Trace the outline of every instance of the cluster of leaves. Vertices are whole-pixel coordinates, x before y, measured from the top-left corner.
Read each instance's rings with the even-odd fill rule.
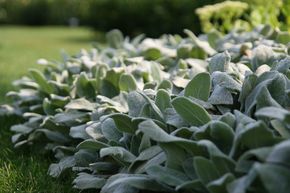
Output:
[[[80,189],[98,189],[101,193],[170,192],[233,193],[254,192],[285,193],[289,190],[290,172],[289,164],[290,136],[290,91],[289,70],[290,64],[289,49],[280,36],[281,32],[271,29],[268,25],[249,32],[232,32],[222,37],[219,33],[213,32],[196,37],[191,31],[185,30],[188,37],[165,35],[158,39],[152,39],[139,36],[131,40],[124,38],[120,32],[115,30],[107,33],[109,47],[98,47],[89,53],[82,51],[79,55],[72,57],[65,56],[62,63],[39,61],[46,66],[44,73],[30,69],[30,76],[15,82],[20,91],[7,93],[14,101],[12,105],[4,105],[1,109],[1,113],[18,115],[25,119],[25,123],[11,127],[16,134],[11,138],[16,147],[27,145],[43,145],[44,149],[54,152],[58,162],[50,165],[49,174],[55,177],[59,176],[66,170],[71,169],[79,174],[74,181],[74,187]]]
[[[266,1],[260,0],[228,0],[214,4],[204,6],[195,10],[201,22],[201,27],[204,32],[208,32],[214,28],[217,30],[225,33],[230,31],[234,28],[248,29],[249,30],[258,25],[262,23],[272,25],[270,26],[284,28],[285,30],[289,30],[289,23],[288,19],[289,11],[289,1],[281,0],[270,0]]]
[[[232,1],[225,1],[223,2],[211,5],[207,5],[203,7],[196,9],[196,13],[198,16],[201,22],[202,30],[206,32],[210,31],[213,28],[217,29],[224,32],[231,30],[234,27],[238,27],[242,20],[240,20],[241,16],[245,13],[249,6],[247,3],[236,1],[238,2]],[[222,20],[222,25],[221,23]]]

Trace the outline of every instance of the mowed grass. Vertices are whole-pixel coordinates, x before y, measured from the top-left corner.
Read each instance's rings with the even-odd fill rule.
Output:
[[[36,64],[36,61],[40,58],[44,58],[50,60],[61,60],[61,52],[64,51],[71,55],[78,53],[83,48],[90,49],[93,41],[100,39],[100,34],[94,33],[88,29],[82,28],[49,27],[34,28],[28,27],[0,27],[0,103],[6,100],[4,96],[7,91],[11,90],[11,81],[17,79],[26,74],[29,68],[41,68],[41,66]]]
[[[33,147],[25,147],[21,149],[14,149],[12,144],[10,142],[11,133],[7,130],[11,124],[11,123],[17,121],[15,118],[0,118],[1,125],[1,129],[0,136],[1,139],[0,144],[1,149],[0,152],[0,193],[77,193],[78,191],[72,188],[72,184],[73,176],[67,174],[57,179],[55,179],[47,175],[47,170],[51,162],[55,161],[50,153],[45,153],[40,151]]]
[[[0,27],[0,104],[7,101],[4,96],[9,91],[13,89],[11,82],[19,78],[23,75],[26,75],[29,68],[42,68],[35,62],[40,58],[45,58],[49,60],[61,60],[60,51],[64,50],[69,54],[76,54],[82,48],[90,49],[93,41],[98,40],[98,35],[88,29],[82,28],[48,27],[37,28],[10,26]],[[70,175],[63,176],[59,179],[55,179],[47,175],[47,170],[51,162],[55,161],[50,154],[43,153],[34,148],[25,147],[24,149],[14,149],[10,141],[12,133],[8,129],[14,123],[18,123],[18,119],[11,118],[0,118],[0,193],[73,193],[78,191],[71,188],[71,183],[72,179]]]

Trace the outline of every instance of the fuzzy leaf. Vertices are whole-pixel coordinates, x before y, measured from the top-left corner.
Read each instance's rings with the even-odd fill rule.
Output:
[[[160,91],[159,89],[156,95],[155,102],[158,108],[164,113],[164,112],[167,108],[171,108],[172,107],[170,101],[170,97],[169,93],[165,90],[164,89],[160,89]]]
[[[122,74],[120,77],[119,83],[119,87],[121,91],[126,91],[128,92],[133,91],[137,89],[137,85],[136,81],[132,75],[130,74]]]
[[[209,122],[211,119],[209,115],[205,110],[205,109],[196,103],[192,101],[187,98],[183,97],[178,97],[172,100],[172,104],[174,108],[181,117],[189,123],[194,126],[200,126],[205,124]]]
[[[189,180],[187,176],[183,173],[176,170],[160,166],[156,165],[154,166],[148,167],[146,171],[150,176],[158,181],[171,186],[177,186],[182,184],[188,180]]]
[[[102,157],[109,156],[118,157],[116,158],[120,159],[125,162],[133,162],[136,158],[136,156],[131,153],[124,148],[122,147],[105,147],[107,148],[102,148],[100,151],[100,156]]]
[[[207,101],[210,93],[211,87],[211,79],[209,73],[203,72],[205,73],[200,73],[195,76],[187,85],[184,90],[184,96],[189,97],[189,96],[205,101]]]
[[[39,86],[41,90],[42,91],[48,94],[52,94],[54,91],[53,87],[49,84],[47,80],[44,76],[40,71],[35,69],[31,69],[29,72],[33,79]]]
[[[120,132],[133,133],[131,134],[135,133],[135,132],[137,128],[135,128],[132,122],[132,118],[125,114],[114,114],[110,116],[114,121],[116,126],[117,126],[117,128]]]
[[[106,182],[106,180],[102,178],[97,177],[93,175],[85,173],[79,173],[77,177],[78,178],[75,178],[73,182],[74,186],[74,188],[81,189],[81,190],[86,189],[101,189],[104,185]]]

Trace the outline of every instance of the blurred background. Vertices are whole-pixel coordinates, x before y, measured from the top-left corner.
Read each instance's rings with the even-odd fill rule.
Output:
[[[0,0],[0,104],[5,102],[5,93],[12,89],[11,82],[16,79],[25,74],[30,67],[39,68],[35,63],[39,58],[45,58],[49,60],[61,60],[60,53],[63,49],[69,54],[74,54],[82,48],[90,48],[93,41],[104,42],[104,33],[112,29],[117,28],[121,30],[124,34],[132,37],[138,34],[143,33],[150,37],[157,37],[163,34],[179,34],[183,35],[183,29],[187,28],[191,30],[196,34],[205,33],[215,29],[222,33],[226,33],[234,29],[250,30],[255,26],[261,24],[267,24],[285,30],[290,30],[290,0],[247,0],[233,1],[211,0]]]
[[[113,28],[117,28],[127,35],[135,35],[139,33],[144,33],[149,36],[156,37],[164,33],[182,33],[183,28],[187,28],[196,33],[203,31],[208,31],[210,27],[214,26],[219,30],[225,31],[230,30],[234,27],[242,27],[250,28],[257,24],[266,23],[276,27],[285,28],[289,27],[290,19],[290,0],[245,0],[225,2],[221,0],[0,0],[0,25],[18,25],[41,26],[49,25],[68,26],[86,26],[101,31],[107,31]],[[214,6],[208,6],[203,9],[197,9],[211,4],[220,3]]]

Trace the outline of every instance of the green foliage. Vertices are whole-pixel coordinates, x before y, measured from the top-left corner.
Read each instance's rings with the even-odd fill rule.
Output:
[[[86,25],[98,30],[107,31],[116,27],[128,35],[134,35],[144,33],[152,37],[157,37],[165,33],[182,34],[182,29],[187,28],[191,30],[195,33],[208,32],[215,29],[225,33],[230,31],[236,28],[249,30],[262,23],[288,30],[290,21],[289,16],[289,8],[290,4],[289,0],[269,0],[265,1],[259,0],[242,0],[238,1],[210,0],[197,1],[187,0],[155,0],[154,3],[146,0],[88,0],[84,1],[80,0],[2,0],[0,3],[0,24],[50,25],[67,25],[76,19],[80,25]],[[157,49],[147,50],[152,53],[156,52]],[[150,17],[143,16],[150,14]]]
[[[89,26],[99,31],[107,31],[113,28],[117,28],[126,34],[133,35],[144,33],[148,35],[157,37],[165,33],[177,33],[181,34],[184,28],[188,28],[192,30],[196,33],[200,33],[200,27],[198,19],[193,11],[197,8],[209,4],[220,2],[223,0],[205,0],[201,1],[183,0],[154,0],[154,2],[143,0],[57,0],[0,0],[0,23],[6,24],[31,25],[67,25],[72,18],[77,18],[80,25],[84,25]]]
[[[290,26],[290,19],[289,15],[290,11],[290,1],[288,0],[283,0],[283,6],[281,8],[286,21],[286,25],[289,26]]]
[[[38,71],[32,71],[31,78],[22,79],[19,90],[8,94],[14,103],[1,106],[1,113],[7,115],[17,115],[24,119],[23,123],[10,127],[14,133],[12,140],[17,148],[28,145],[40,147],[55,154],[56,162],[51,164],[48,172],[51,176],[59,177],[71,169],[78,174],[73,183],[76,189],[96,189],[102,193],[121,192],[200,192],[204,193],[247,192],[276,192],[287,193],[289,184],[289,138],[290,120],[289,107],[290,103],[289,92],[289,54],[287,45],[277,42],[280,32],[265,26],[250,32],[233,32],[223,36],[217,36],[212,43],[205,41],[210,35],[206,33],[197,38],[190,30],[185,30],[188,37],[165,35],[158,39],[142,38],[138,37],[134,39],[124,38],[120,32],[115,30],[107,34],[110,41],[109,47],[96,48],[89,52],[84,51],[73,57],[65,57],[63,62],[56,64],[47,61],[43,74]]]
[[[79,1],[61,0],[56,1],[44,0],[29,0],[25,1],[17,0],[4,0],[0,2],[2,10],[3,16],[0,20],[1,23],[8,24],[13,24],[36,25],[44,25],[53,24],[57,25],[62,24],[67,24],[70,17],[76,17],[77,15],[78,9],[83,9],[82,6],[78,8],[81,5]]]
[[[282,7],[287,6],[288,6],[286,1],[282,0],[271,0],[264,2],[266,1],[257,0],[253,1],[249,0],[242,0],[242,1],[247,3],[250,7],[249,19],[250,21],[249,22],[254,26],[258,25],[262,23],[264,24],[268,24],[274,27],[279,27],[280,23],[279,22],[279,18],[278,18],[280,14],[284,14],[281,11]],[[284,15],[287,16],[287,14]]]
[[[219,3],[211,5],[207,5],[201,8],[196,9],[196,12],[200,20],[203,32],[209,32],[215,29],[221,31],[225,33],[230,31],[234,29],[245,29],[249,30],[256,26],[260,24],[267,24],[273,27],[282,27],[287,30],[289,27],[289,18],[288,20],[290,1],[276,0],[263,1],[259,0],[241,0],[239,1],[226,1]]]
[[[248,3],[230,1],[226,1],[224,2],[212,5],[207,5],[203,7],[196,10],[196,12],[200,19],[202,28],[203,31],[208,32],[214,28],[219,30],[223,32],[226,32],[231,30],[235,27],[239,27],[240,20],[238,20],[244,13],[248,8]]]

